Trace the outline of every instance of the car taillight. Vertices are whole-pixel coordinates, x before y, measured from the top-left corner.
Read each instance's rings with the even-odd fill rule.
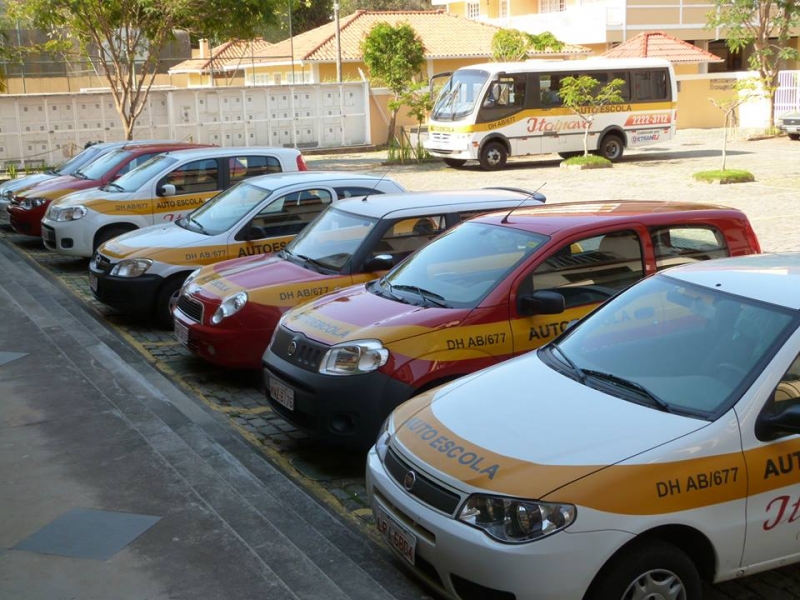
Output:
[[[299,154],[296,160],[298,171],[307,171],[308,169],[306,163],[302,154]]]

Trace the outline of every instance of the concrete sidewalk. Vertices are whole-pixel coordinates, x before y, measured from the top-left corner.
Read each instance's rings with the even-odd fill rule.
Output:
[[[427,597],[401,570],[387,551],[353,529],[275,469],[234,433],[227,423],[173,385],[68,294],[5,244],[0,245],[0,483],[0,598],[11,600],[108,600],[305,598],[336,599],[411,599]]]

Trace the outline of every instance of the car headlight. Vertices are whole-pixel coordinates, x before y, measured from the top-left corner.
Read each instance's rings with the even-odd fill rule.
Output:
[[[202,267],[196,269],[190,273],[184,281],[183,286],[182,286],[184,289],[192,282],[196,279],[202,269]]]
[[[576,509],[574,505],[542,502],[482,494],[473,494],[463,506],[458,516],[461,521],[482,530],[491,537],[501,542],[510,543],[525,543],[537,540],[561,530],[573,523],[576,517]]]
[[[49,200],[45,198],[39,198],[25,197],[20,200],[20,208],[27,210],[32,210],[39,207],[44,206]]]
[[[110,275],[126,278],[131,278],[140,276],[148,270],[153,263],[152,259],[144,259],[139,258],[135,259],[124,259],[118,262],[110,271]]]
[[[240,291],[223,299],[222,303],[211,318],[211,324],[218,324],[226,318],[235,314],[245,306],[248,300],[248,295],[246,291]]]
[[[368,373],[376,370],[385,364],[389,357],[389,351],[377,340],[360,340],[340,344],[332,347],[323,358],[319,369],[320,373],[332,375],[352,375]]]
[[[48,210],[47,218],[58,222],[62,222],[78,220],[86,216],[88,211],[85,206],[81,205],[64,207],[60,207],[52,203]]]

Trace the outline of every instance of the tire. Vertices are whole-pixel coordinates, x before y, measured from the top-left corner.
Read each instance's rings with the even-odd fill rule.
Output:
[[[789,139],[793,141],[795,141],[800,140],[800,134],[794,133],[790,133],[792,134],[788,134]]]
[[[442,160],[444,160],[445,164],[450,167],[457,168],[463,167],[467,160],[461,159],[454,159],[446,158]]]
[[[654,539],[636,542],[624,550],[605,565],[593,583],[585,600],[632,600],[636,598],[663,598],[671,600],[700,600],[702,592],[700,576],[693,562],[681,549],[669,543]]]
[[[154,311],[155,319],[159,327],[168,330],[174,328],[174,322],[172,313],[177,302],[180,290],[188,274],[188,273],[174,275],[164,283],[159,290],[156,296]]]
[[[612,162],[617,162],[622,158],[624,151],[624,144],[622,138],[617,134],[613,134],[609,133],[603,137],[596,153],[601,156]]]
[[[135,229],[131,227],[119,226],[112,226],[102,230],[95,235],[93,246],[93,252],[95,252],[101,245],[110,240]]]
[[[490,141],[485,144],[481,150],[479,159],[481,168],[488,171],[499,170],[504,168],[506,164],[508,155],[506,148],[502,143],[495,141]]]

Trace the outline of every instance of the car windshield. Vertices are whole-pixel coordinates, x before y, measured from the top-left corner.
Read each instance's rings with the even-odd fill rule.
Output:
[[[82,166],[96,159],[101,153],[103,149],[90,146],[79,153],[55,169],[55,173],[59,175],[68,175],[73,173]]]
[[[120,149],[102,155],[93,161],[82,167],[75,172],[75,175],[84,179],[97,180],[102,178],[110,171],[129,158],[131,154],[129,150]]]
[[[416,297],[424,296],[437,299],[440,306],[454,308],[473,308],[506,277],[508,273],[538,250],[550,238],[540,234],[503,226],[474,222],[466,222],[437,238],[390,272],[372,287],[372,292],[405,301],[414,302]]]
[[[462,69],[454,72],[452,76],[445,84],[438,96],[432,112],[432,120],[455,120],[471,114],[480,96],[481,91],[489,77],[489,72],[473,69]]]
[[[242,182],[222,192],[212,199],[189,214],[183,226],[190,228],[194,226],[211,236],[227,231],[255,208],[264,202],[272,194],[272,190],[257,186],[247,182]],[[282,208],[282,203],[276,201],[267,207],[263,208],[262,212],[274,211],[279,213]]]
[[[797,326],[797,317],[788,310],[704,287],[697,287],[666,276],[656,276],[643,281],[608,302],[559,340],[539,351],[542,358],[555,345],[558,351],[546,363],[557,366],[560,356],[568,366],[565,370],[584,383],[625,399],[668,411],[711,420],[729,409],[758,375],[785,339]]]
[[[322,213],[293,240],[286,248],[287,253],[302,260],[311,260],[315,265],[338,271],[342,269],[376,225],[377,219],[356,215],[330,207]]]
[[[179,161],[170,155],[162,154],[151,158],[114,181],[115,187],[109,191],[126,192],[130,192],[135,191],[158,176]]]

